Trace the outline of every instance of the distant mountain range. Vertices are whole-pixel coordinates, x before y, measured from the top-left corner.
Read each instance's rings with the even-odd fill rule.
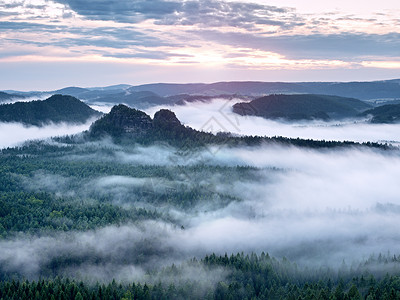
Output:
[[[282,118],[289,120],[300,120],[321,119],[325,120],[334,119],[340,119],[353,117],[357,117],[362,112],[370,108],[370,105],[357,99],[334,96],[309,94],[293,95],[272,95],[261,97],[249,102],[244,102],[236,103],[233,107],[233,112],[242,115],[253,115],[271,119]]]
[[[131,87],[130,90],[135,91],[151,91],[161,96],[169,96],[179,94],[192,94],[213,96],[223,94],[236,94],[250,96],[260,96],[272,94],[317,94],[332,95],[355,98],[365,100],[400,99],[400,79],[395,80],[364,82],[300,82],[296,83],[276,82],[221,82],[209,84],[150,84]]]
[[[78,87],[69,87],[54,91],[41,92],[37,91],[30,92],[8,91],[0,92],[0,103],[5,102],[39,98],[43,98],[49,94],[66,94],[79,99],[89,105],[106,105],[125,104],[136,109],[144,109],[154,106],[175,104],[179,105],[198,101],[207,102],[217,97],[226,99],[237,98],[242,99],[246,102],[234,106],[234,112],[244,115],[255,115],[267,118],[312,119],[316,118],[325,120],[368,115],[374,116],[372,122],[398,122],[400,118],[395,105],[362,114],[365,111],[381,105],[394,105],[400,103],[400,79],[383,81],[361,82],[301,82],[297,83],[275,82],[220,82],[208,84],[201,83],[185,84],[171,84],[161,83],[133,86],[124,84],[105,87],[84,88]],[[62,120],[61,116],[55,117],[57,113],[65,113],[60,111],[49,118],[50,109],[42,117],[33,115],[22,117],[3,112],[3,116],[0,120],[23,120],[27,123],[34,124],[41,122]],[[86,107],[82,116],[76,118],[79,123],[90,114]],[[18,104],[19,109],[30,107]]]
[[[179,105],[185,98],[211,96],[212,97],[221,95],[230,96],[234,95],[242,97],[246,97],[255,98],[273,94],[318,94],[338,96],[350,98],[354,98],[366,101],[372,105],[391,104],[391,101],[400,101],[400,79],[393,80],[364,82],[297,82],[293,83],[283,82],[260,82],[252,81],[220,82],[208,84],[201,83],[183,84],[173,84],[163,83],[149,84],[134,86],[124,84],[105,87],[84,88],[78,87],[69,87],[54,91],[39,92],[37,91],[33,92],[5,91],[7,97],[38,97],[49,94],[67,94],[84,101],[89,104],[100,103],[104,103],[115,104],[124,103],[136,108],[145,108],[150,106],[168,104],[173,104],[177,101]]]
[[[44,101],[18,102],[11,104],[4,104],[0,105],[0,121],[5,122],[20,122],[26,124],[40,126],[44,124],[52,122],[55,123],[63,122],[76,123],[84,123],[90,119],[95,117],[99,117],[101,113],[95,110],[94,110],[84,103],[76,98],[71,96],[58,95],[54,95]]]
[[[24,95],[18,94],[12,94],[4,92],[0,92],[0,105],[2,102],[6,102],[15,99],[24,99],[25,97]]]

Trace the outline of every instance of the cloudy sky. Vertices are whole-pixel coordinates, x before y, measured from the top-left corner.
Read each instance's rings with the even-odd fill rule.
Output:
[[[101,86],[121,83],[136,84],[159,82],[209,82],[229,80],[294,81],[343,81],[400,78],[400,5],[398,0],[364,1],[266,0],[240,0],[230,1],[208,0],[151,0],[0,0],[0,89],[37,90],[46,90],[70,86]]]

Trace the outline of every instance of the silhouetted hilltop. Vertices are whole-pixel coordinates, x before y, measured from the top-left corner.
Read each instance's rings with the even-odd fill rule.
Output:
[[[113,107],[110,112],[92,124],[90,128],[90,135],[93,137],[100,137],[108,135],[114,137],[120,137],[124,135],[131,135],[136,137],[145,135],[152,128],[153,124],[151,118],[145,113],[136,109],[132,109],[124,105],[120,104]]]
[[[44,101],[18,102],[11,104],[6,104],[0,105],[0,121],[7,122],[20,122],[33,125],[41,126],[42,124],[52,122],[57,123],[61,122],[78,123],[83,123],[94,117],[100,116],[101,113],[91,108],[79,100],[71,96],[59,95],[54,95]]]
[[[155,126],[160,126],[168,128],[179,128],[183,126],[176,116],[175,113],[167,109],[162,109],[155,113],[153,121]]]
[[[110,112],[92,124],[89,131],[89,135],[93,138],[109,136],[113,138],[122,139],[128,139],[136,141],[167,141],[175,139],[177,134],[183,139],[187,138],[194,130],[181,124],[174,113],[172,111],[165,109],[156,112],[153,119],[144,112],[121,104],[113,107]],[[209,133],[201,133],[207,135]]]
[[[275,118],[282,118],[290,120],[303,119],[321,119],[325,120],[332,119],[338,119],[357,116],[360,112],[370,108],[370,105],[353,98],[347,98],[334,96],[306,94],[298,95],[271,95],[259,98],[249,102],[244,102],[238,103],[233,106],[233,111],[238,114],[243,115],[251,115],[274,119]]]

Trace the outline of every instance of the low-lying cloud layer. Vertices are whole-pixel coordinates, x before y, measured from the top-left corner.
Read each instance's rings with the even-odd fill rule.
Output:
[[[41,100],[45,100],[51,96],[53,94],[49,94],[44,93],[29,97],[22,98],[17,96],[1,102],[0,104],[10,104],[18,102],[27,102]]]
[[[11,239],[0,241],[0,268],[3,274],[18,274],[28,278],[61,275],[92,281],[107,281],[113,278],[124,282],[150,280],[146,271],[212,253],[259,252],[264,251],[278,257],[286,256],[303,266],[318,267],[322,265],[337,268],[344,259],[348,264],[368,258],[371,254],[388,253],[398,254],[400,201],[400,188],[396,179],[400,177],[400,156],[397,150],[386,151],[363,148],[348,148],[316,150],[269,144],[256,147],[236,147],[214,146],[193,152],[186,152],[164,145],[124,147],[105,140],[76,145],[76,150],[60,158],[65,162],[88,161],[136,166],[157,166],[165,170],[162,176],[115,174],[94,175],[89,178],[77,178],[42,170],[35,171],[31,176],[21,177],[24,187],[30,191],[46,191],[58,197],[77,197],[81,199],[96,199],[97,195],[104,196],[115,205],[126,207],[142,207],[162,214],[166,218],[124,223],[119,226],[112,225],[85,232],[74,231],[56,235],[26,236],[20,235]],[[341,123],[309,122],[290,123],[233,115],[230,109],[234,101],[216,100],[209,103],[196,102],[187,105],[170,107],[185,124],[204,131],[231,131],[238,134],[276,135],[331,140],[381,141],[400,141],[399,125],[373,125],[349,120]],[[82,125],[52,125],[41,128],[10,124],[0,124],[2,147],[11,146],[26,139],[45,138],[54,135],[77,133],[88,128],[90,123]],[[153,201],[171,191],[194,189],[209,189],[211,195],[227,195],[229,200],[210,195],[189,207],[178,207],[174,204]],[[227,274],[222,269],[203,276],[218,280]],[[200,166],[218,166],[231,169],[226,174],[216,168],[212,173]],[[251,167],[251,176],[246,176],[235,170],[236,166]],[[147,112],[152,114],[161,107],[152,107]]]
[[[307,139],[348,141],[367,142],[391,142],[398,143],[400,140],[400,124],[368,124],[366,119],[324,122],[325,121],[297,121],[289,122],[269,120],[260,117],[250,116],[241,116],[232,112],[232,107],[235,103],[243,101],[239,99],[225,100],[227,99],[215,99],[210,102],[195,102],[184,105],[166,106],[162,106],[174,111],[179,119],[185,124],[199,130],[210,131],[215,133],[219,131],[236,133],[243,135],[278,136],[282,136],[296,138],[298,137]],[[161,108],[161,106],[152,108],[145,110],[151,115]]]
[[[76,134],[88,129],[93,121],[93,119],[84,124],[66,124],[66,123],[46,125],[42,127],[32,126],[26,126],[20,123],[0,123],[0,148],[11,147],[16,146],[28,140],[44,139],[56,136],[60,136],[67,135]]]
[[[124,281],[141,279],[146,270],[215,252],[219,254],[240,252],[265,251],[278,257],[286,256],[302,265],[339,267],[343,259],[348,263],[368,258],[372,254],[391,252],[397,255],[400,236],[398,232],[400,208],[400,188],[396,180],[400,175],[400,157],[397,151],[387,152],[371,150],[349,149],[320,151],[270,145],[253,148],[222,148],[212,154],[208,150],[188,160],[186,165],[255,166],[256,180],[218,180],[218,173],[214,177],[204,176],[203,181],[216,182],[216,190],[243,199],[218,208],[212,206],[186,210],[162,207],[154,208],[172,216],[176,220],[175,224],[164,221],[146,221],[118,226],[108,226],[94,231],[66,233],[55,237],[45,237],[17,238],[0,242],[0,264],[3,271],[16,272],[31,278],[53,274],[65,274],[79,278],[99,279],[116,278]],[[120,148],[109,154],[118,161],[130,164],[153,157],[153,165],[169,165],[169,156],[177,155],[173,148],[160,148],[163,155],[153,156],[156,146],[149,148],[138,148],[128,151],[122,159]],[[145,184],[142,179],[125,176],[108,176],[95,179],[90,186],[113,189],[113,193]],[[184,178],[188,182],[200,182],[199,178]],[[55,178],[57,182],[66,182],[66,179]],[[44,185],[40,188],[55,191]]]

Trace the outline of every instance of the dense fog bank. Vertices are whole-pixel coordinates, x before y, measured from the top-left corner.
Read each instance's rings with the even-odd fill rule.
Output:
[[[372,254],[389,253],[398,254],[400,201],[400,187],[397,183],[400,173],[400,157],[397,151],[386,151],[351,148],[336,150],[314,150],[268,145],[257,147],[221,148],[183,154],[169,146],[132,147],[126,148],[106,142],[87,145],[90,152],[85,151],[85,144],[79,146],[80,151],[57,158],[65,163],[120,164],[129,168],[140,165],[146,170],[155,166],[161,170],[158,176],[122,174],[93,175],[83,178],[41,170],[21,179],[25,188],[30,191],[46,191],[58,197],[66,196],[81,199],[110,199],[114,205],[125,207],[142,207],[161,214],[165,218],[111,225],[83,232],[73,231],[58,235],[26,236],[22,234],[0,242],[0,264],[4,273],[16,272],[30,278],[60,274],[79,278],[133,280],[139,280],[147,271],[211,253],[266,252],[278,257],[285,256],[303,266],[315,267],[326,266],[338,268],[344,260],[349,264],[367,258]],[[166,194],[179,198],[179,191],[204,191],[203,196],[191,206],[181,206],[171,202],[162,202]],[[151,194],[142,192],[151,188]]]
[[[191,102],[184,105],[158,106],[150,108],[146,110],[151,115],[161,108],[167,108],[173,110],[181,121],[185,124],[199,130],[210,131],[215,133],[219,131],[225,131],[243,135],[278,136],[309,139],[366,142],[385,142],[398,143],[400,140],[400,124],[369,124],[367,118],[355,119],[351,119],[340,121],[297,121],[269,120],[260,117],[252,116],[242,116],[232,112],[232,105],[243,100],[239,99],[215,99],[210,102]]]

